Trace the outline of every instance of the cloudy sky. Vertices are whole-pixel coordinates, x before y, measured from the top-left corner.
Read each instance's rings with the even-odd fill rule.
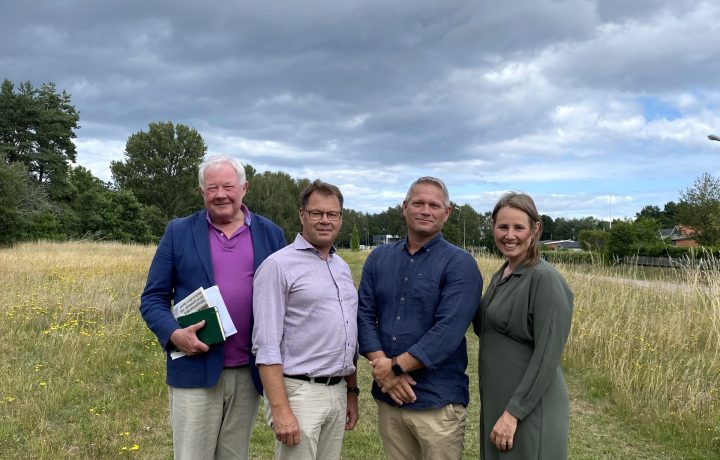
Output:
[[[340,185],[348,207],[373,213],[400,203],[409,184],[423,174],[445,179],[453,201],[487,212],[505,190],[522,190],[534,196],[542,213],[555,217],[632,217],[646,204],[662,205],[674,200],[704,172],[720,175],[720,143],[707,140],[708,133],[720,134],[720,4],[716,1],[676,0],[439,0],[157,1],[36,0],[5,2],[0,15],[0,78],[39,85],[50,80],[69,92],[81,118],[77,134],[78,162],[104,180],[111,180],[109,161],[123,159],[126,138],[158,120],[191,125],[203,135],[210,153],[228,153],[262,171],[284,171],[295,177],[318,178]]]

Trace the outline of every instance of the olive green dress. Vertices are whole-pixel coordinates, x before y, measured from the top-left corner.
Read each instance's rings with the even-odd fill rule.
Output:
[[[519,265],[508,278],[502,279],[502,274],[507,263],[494,275],[481,303],[481,307],[475,320],[475,331],[480,337],[479,367],[481,402],[481,456],[484,460],[499,459],[534,459],[559,460],[567,458],[569,419],[569,399],[560,364],[561,356],[571,327],[573,295],[563,277],[547,262],[541,260],[533,266]],[[501,453],[490,441],[490,432],[505,409],[519,419],[512,450]]]

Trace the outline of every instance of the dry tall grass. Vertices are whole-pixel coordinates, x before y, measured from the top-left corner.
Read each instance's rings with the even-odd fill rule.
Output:
[[[694,447],[700,452],[706,452],[709,458],[720,458],[720,274],[717,270],[701,272],[697,269],[677,269],[674,278],[684,282],[667,282],[629,281],[635,269],[630,269],[621,280],[611,277],[608,270],[598,265],[590,270],[566,265],[560,268],[565,274],[576,295],[573,328],[564,358],[567,369],[583,378],[593,397],[611,399],[619,410],[639,428],[656,438],[680,446]]]
[[[172,450],[168,422],[163,353],[137,313],[138,301],[154,248],[104,243],[33,243],[0,250],[0,348],[0,434],[1,458],[170,458]],[[618,274],[601,266],[585,267],[560,266],[577,297],[573,328],[564,359],[569,378],[575,387],[580,380],[590,401],[613,402],[615,417],[665,445],[646,458],[720,458],[720,279],[717,272],[678,272],[674,282],[627,281],[638,273]],[[361,363],[361,424],[346,438],[343,459],[379,458],[381,448],[375,424],[375,406],[368,394],[370,378],[366,363]],[[638,458],[634,451],[615,450],[611,455],[598,439],[584,436],[598,427],[584,425],[571,431],[571,458]],[[466,438],[465,458],[478,458],[476,338],[468,333],[472,401]],[[258,459],[272,458],[272,435],[267,427],[257,423],[251,450]],[[343,253],[358,281],[365,253]],[[499,258],[479,258],[479,265],[487,281],[500,264]]]

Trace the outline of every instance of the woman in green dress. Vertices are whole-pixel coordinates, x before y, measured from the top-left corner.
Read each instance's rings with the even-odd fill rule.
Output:
[[[569,415],[569,399],[560,364],[562,353],[570,330],[574,297],[563,277],[539,255],[538,240],[541,233],[541,220],[532,198],[525,194],[510,193],[503,196],[492,211],[494,242],[507,260],[495,275],[482,299],[481,307],[474,322],[475,331],[480,337],[479,367],[481,402],[481,456],[484,460],[499,459],[537,459],[558,460],[567,459]]]

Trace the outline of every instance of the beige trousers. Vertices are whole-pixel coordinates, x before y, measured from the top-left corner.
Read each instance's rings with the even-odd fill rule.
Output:
[[[298,421],[301,438],[300,444],[292,446],[286,445],[276,440],[275,455],[275,460],[336,460],[340,459],[345,428],[347,411],[347,388],[344,380],[335,385],[328,386],[285,377],[284,381],[289,403],[292,411]],[[272,414],[266,398],[266,413],[268,424],[272,425]]]
[[[464,446],[464,436],[467,413],[466,408],[461,404],[451,404],[436,409],[418,410],[398,408],[377,400],[378,408],[378,423],[386,459],[391,460],[457,460],[462,458]]]
[[[247,460],[249,455],[249,442],[257,412],[260,398],[253,384],[249,367],[224,369],[217,384],[210,388],[185,388],[169,387],[170,415],[173,435],[174,455],[175,460]]]

